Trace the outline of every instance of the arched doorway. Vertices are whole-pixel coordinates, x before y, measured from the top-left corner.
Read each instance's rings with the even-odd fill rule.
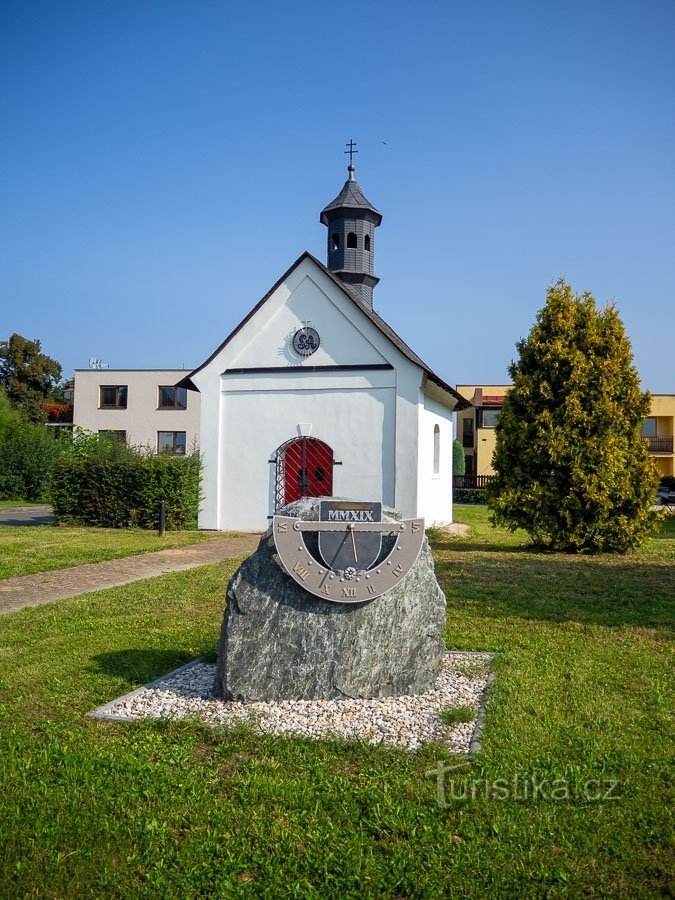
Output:
[[[309,437],[301,437],[288,441],[279,447],[276,454],[275,510],[304,497],[333,496],[333,475],[334,457],[333,450],[324,442],[318,439]]]

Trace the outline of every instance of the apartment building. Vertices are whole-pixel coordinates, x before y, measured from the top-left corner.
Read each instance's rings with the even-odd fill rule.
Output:
[[[456,389],[459,394],[471,403],[471,407],[457,413],[457,438],[461,442],[465,452],[466,474],[472,476],[490,476],[495,474],[492,463],[495,446],[495,429],[505,396],[512,385],[469,385],[457,384]]]
[[[660,476],[675,476],[674,436],[675,432],[675,394],[653,394],[651,398],[651,404],[649,416],[645,418],[641,430],[643,438],[648,444],[650,456],[654,459]]]
[[[487,476],[494,475],[492,460],[495,447],[495,429],[504,398],[512,385],[460,385],[456,385],[457,392],[472,403],[471,408],[457,412],[457,436],[464,448],[466,465],[466,474],[472,476]],[[675,394],[652,394],[649,414],[642,423],[641,432],[644,440],[648,443],[650,456],[654,459],[660,476],[675,475],[674,437],[675,433]]]
[[[178,369],[79,369],[75,371],[73,398],[73,425],[123,440],[131,445],[148,447],[158,452],[184,454],[199,445],[200,393],[176,386],[190,370]]]

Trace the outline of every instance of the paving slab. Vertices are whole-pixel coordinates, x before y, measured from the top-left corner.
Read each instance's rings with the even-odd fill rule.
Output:
[[[254,551],[259,544],[260,534],[244,534],[232,536],[215,537],[201,544],[153,552],[58,570],[0,580],[0,616],[28,607],[38,606],[84,593],[105,589],[164,574],[176,572],[239,557]]]

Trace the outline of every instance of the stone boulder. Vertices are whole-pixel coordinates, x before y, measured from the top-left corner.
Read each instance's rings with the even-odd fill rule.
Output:
[[[343,604],[322,600],[304,591],[284,570],[276,553],[271,528],[262,537],[257,551],[240,566],[227,587],[227,605],[220,637],[214,693],[220,698],[244,701],[295,699],[370,698],[420,693],[428,690],[441,670],[445,646],[446,602],[435,576],[433,559],[426,537],[418,559],[401,583],[385,594],[362,603]],[[281,514],[314,521],[319,519],[319,498],[306,498],[286,507]],[[395,521],[402,517],[396,510],[383,509],[383,521]]]

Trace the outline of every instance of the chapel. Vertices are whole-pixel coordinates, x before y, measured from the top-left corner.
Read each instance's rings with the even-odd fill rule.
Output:
[[[263,531],[276,511],[301,497],[334,496],[381,502],[400,510],[406,517],[424,517],[427,525],[452,522],[452,464],[453,412],[470,404],[434,373],[373,309],[373,293],[380,279],[375,275],[376,232],[383,215],[367,200],[355,177],[355,168],[350,156],[347,179],[337,196],[321,210],[320,220],[327,228],[327,265],[305,250],[208,358],[178,384],[200,394],[200,448],[204,461],[203,501],[198,525],[203,529]]]

